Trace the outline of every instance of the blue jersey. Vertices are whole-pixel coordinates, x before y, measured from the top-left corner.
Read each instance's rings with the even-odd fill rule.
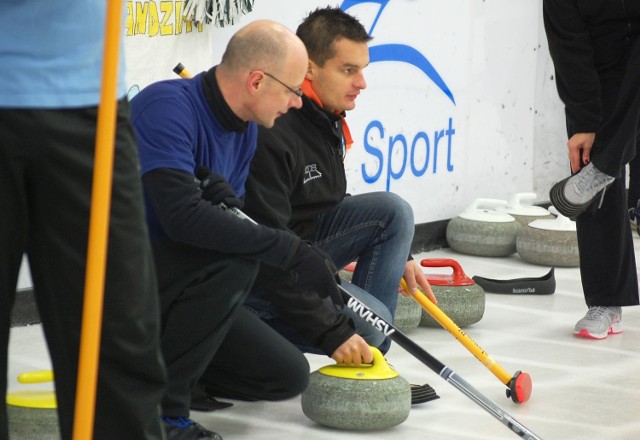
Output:
[[[0,71],[0,108],[73,108],[98,105],[100,98],[104,43],[106,4],[105,0],[64,0],[46,1],[4,0],[0,3],[0,57],[2,64]],[[121,98],[127,94],[124,76],[124,56],[121,39],[117,96]],[[20,21],[15,17],[24,17]]]
[[[180,79],[160,81],[148,86],[135,96],[131,102],[131,118],[137,138],[142,175],[156,169],[165,168],[183,171],[194,175],[199,167],[207,167],[211,172],[223,175],[233,188],[238,197],[244,196],[246,179],[248,175],[250,163],[255,151],[257,142],[257,125],[252,122],[248,123],[245,131],[230,131],[224,128],[215,116],[205,98],[201,83],[202,73],[191,79]],[[148,209],[148,219],[152,235],[156,233],[157,219],[153,219],[153,211]]]

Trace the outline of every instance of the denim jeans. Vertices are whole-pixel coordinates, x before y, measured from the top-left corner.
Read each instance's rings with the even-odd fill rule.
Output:
[[[351,283],[343,280],[342,285],[350,293],[370,308],[379,316],[389,322],[393,322],[397,302],[399,281],[403,274],[407,259],[409,255],[415,229],[413,212],[409,204],[396,194],[385,192],[375,192],[347,197],[332,209],[319,217],[314,242],[330,256],[339,269],[356,260],[357,264]],[[320,349],[310,346],[300,339],[279,317],[273,306],[263,300],[250,300],[247,305],[292,342],[306,352],[321,353]],[[357,314],[345,307],[341,312],[347,314],[354,321],[356,332],[364,338],[370,345],[378,347],[383,353],[388,350],[390,343],[381,332],[374,328]]]
[[[375,192],[347,197],[333,209],[320,216],[317,225],[315,243],[330,255],[337,267],[342,267],[357,259],[357,263],[351,283],[342,283],[346,289],[388,322],[393,322],[397,302],[399,282],[403,274],[412,243],[415,227],[412,208],[406,201],[394,193],[384,192]],[[384,339],[383,335],[350,309],[346,308],[342,312],[349,315],[355,323],[356,332],[372,345],[378,346],[384,352],[389,349],[390,341],[385,341],[382,345],[378,342]]]

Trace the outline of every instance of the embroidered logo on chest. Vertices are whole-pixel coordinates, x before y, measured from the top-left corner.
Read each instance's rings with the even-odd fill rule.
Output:
[[[322,173],[318,170],[317,169],[317,164],[311,164],[305,166],[305,170],[303,184],[305,184],[315,179],[322,177]]]

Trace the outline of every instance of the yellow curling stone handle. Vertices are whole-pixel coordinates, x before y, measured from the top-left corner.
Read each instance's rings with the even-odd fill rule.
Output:
[[[375,347],[370,347],[373,355],[373,362],[370,364],[365,364],[358,366],[343,364],[328,365],[319,369],[319,373],[329,376],[347,379],[366,380],[372,380],[391,379],[400,375],[389,366],[381,352]]]

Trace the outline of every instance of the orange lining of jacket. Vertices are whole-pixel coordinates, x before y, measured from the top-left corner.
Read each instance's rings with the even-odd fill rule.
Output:
[[[317,104],[321,107],[324,107],[319,97],[313,89],[311,80],[305,78],[302,84],[301,88],[303,92],[306,96]],[[352,137],[348,126],[346,120],[344,111],[339,111],[335,110],[334,113],[341,116],[342,120],[342,127],[345,145],[346,152],[350,149],[353,143]]]

